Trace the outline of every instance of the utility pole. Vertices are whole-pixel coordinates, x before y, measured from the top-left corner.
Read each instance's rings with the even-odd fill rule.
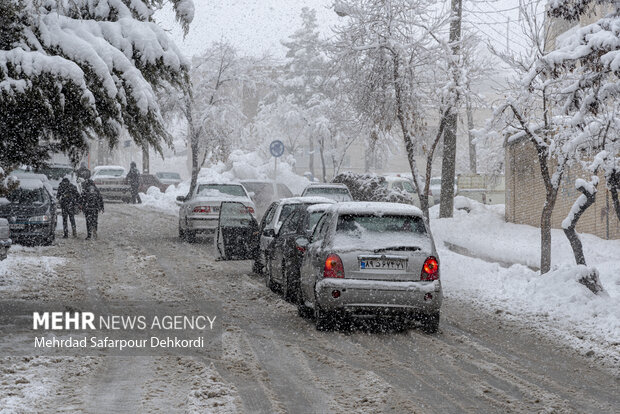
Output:
[[[454,91],[456,95],[454,105],[446,116],[446,121],[443,139],[444,143],[443,152],[440,203],[440,209],[439,218],[453,217],[454,199],[454,182],[456,162],[456,151],[458,112],[458,91]],[[462,10],[462,0],[451,0],[451,17],[449,39],[452,50],[452,59],[450,63],[454,79],[455,85],[458,79],[458,69],[460,51]]]
[[[475,174],[477,173],[477,163],[476,146],[474,142],[474,138],[472,132],[474,128],[473,114],[472,107],[471,98],[470,94],[471,92],[468,87],[467,91],[468,95],[466,97],[466,111],[468,132],[469,150],[469,157],[470,173]]]

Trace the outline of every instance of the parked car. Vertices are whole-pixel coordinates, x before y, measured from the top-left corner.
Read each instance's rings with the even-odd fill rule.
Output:
[[[119,200],[125,202],[129,202],[131,199],[130,187],[128,183],[126,183],[126,171],[124,167],[120,166],[107,165],[105,166],[98,166],[94,168],[94,172],[91,177],[98,188],[104,200]]]
[[[56,201],[42,182],[36,179],[20,179],[18,188],[9,193],[6,198],[6,202],[0,203],[0,218],[7,219],[9,226],[12,241],[18,243],[41,244],[49,245],[54,241],[57,218]]]
[[[170,185],[176,185],[180,184],[182,180],[180,174],[175,172],[159,172],[155,173],[155,177],[163,184]]]
[[[49,165],[43,166],[36,169],[36,173],[45,175],[51,184],[53,191],[52,193],[55,197],[60,183],[62,179],[66,177],[69,178],[73,185],[77,185],[76,176],[73,168],[71,164],[67,163],[50,163]]]
[[[254,273],[262,274],[267,263],[266,251],[279,231],[281,225],[285,218],[294,210],[296,206],[303,205],[308,205],[326,203],[334,203],[334,201],[327,198],[319,197],[293,197],[276,201],[271,204],[263,216],[259,228],[260,235],[258,251],[256,255],[254,266]]]
[[[177,201],[182,203],[179,212],[179,222],[178,229],[180,238],[190,241],[194,241],[196,235],[200,234],[207,235],[214,235],[218,227],[218,222],[221,205],[223,201],[232,201],[241,203],[254,218],[255,216],[255,205],[251,200],[245,189],[241,184],[235,183],[199,182],[194,191],[189,198],[182,196],[177,197]]]
[[[413,182],[409,179],[404,177],[394,176],[385,176],[385,184],[387,187],[388,191],[391,191],[399,193],[404,196],[409,202],[417,207],[421,207],[419,197]],[[435,203],[434,197],[432,191],[429,195],[429,207],[432,207]]]
[[[306,249],[300,272],[301,298],[298,308],[300,315],[306,316],[313,312],[318,330],[332,329],[341,319],[358,316],[383,316],[400,318],[405,323],[412,319],[419,320],[427,332],[434,332],[438,330],[442,297],[442,291],[439,275],[440,264],[434,244],[419,209],[411,205],[395,203],[358,202],[336,204],[329,207],[316,226],[310,240],[297,239],[297,244]]]
[[[12,241],[10,237],[10,230],[8,220],[4,218],[0,218],[0,260],[6,259],[8,251],[12,244]]]
[[[263,215],[271,203],[282,198],[288,198],[293,197],[293,194],[289,188],[283,183],[275,183],[274,181],[260,180],[241,180],[240,183],[245,187],[256,206],[257,210],[257,216],[262,218]]]
[[[55,198],[55,190],[53,185],[46,175],[39,173],[35,173],[31,171],[26,171],[22,169],[11,171],[10,176],[15,178],[21,181],[22,179],[31,180],[37,180],[41,181],[49,193]]]
[[[283,222],[279,232],[267,250],[268,262],[267,284],[273,291],[279,286],[285,299],[293,303],[297,303],[300,296],[299,272],[305,249],[297,244],[297,238],[310,238],[315,225],[326,210],[331,204],[295,204],[293,210]]]
[[[310,196],[317,197],[323,197],[331,199],[337,202],[352,201],[353,199],[346,185],[342,184],[328,184],[323,183],[319,184],[311,184],[306,187],[302,193],[301,197],[306,197]]]
[[[155,175],[149,174],[140,174],[140,183],[138,191],[145,194],[150,187],[154,187],[158,188],[161,192],[165,192],[169,185],[170,184],[165,184],[160,181]]]

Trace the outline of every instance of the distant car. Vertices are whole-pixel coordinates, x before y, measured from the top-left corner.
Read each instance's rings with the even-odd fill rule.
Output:
[[[180,184],[182,180],[180,174],[179,174],[175,172],[159,172],[155,173],[155,177],[163,184],[170,185],[176,185]]]
[[[353,199],[347,186],[343,184],[323,184],[311,184],[305,188],[301,195],[302,197],[315,196],[328,198],[338,202],[352,201]]]
[[[257,207],[257,216],[261,218],[269,206],[272,202],[282,198],[288,198],[293,197],[293,194],[289,188],[283,183],[277,183],[275,186],[273,181],[263,180],[241,180],[240,182],[246,189]]]
[[[182,203],[179,212],[179,220],[178,229],[180,238],[190,241],[194,241],[196,235],[200,234],[209,235],[214,235],[218,227],[220,208],[223,201],[238,202],[242,204],[250,215],[255,216],[255,205],[251,200],[245,189],[241,184],[235,183],[199,182],[194,191],[189,198],[182,196],[177,197],[177,201]]]
[[[397,192],[405,196],[411,203],[417,207],[421,207],[419,197],[414,185],[413,181],[409,179],[404,177],[392,176],[385,176],[385,185],[387,185],[388,190]],[[429,207],[432,207],[435,203],[433,194],[429,194]]]
[[[297,244],[298,238],[310,238],[315,225],[326,210],[332,204],[315,204],[311,205],[300,204],[294,205],[294,209],[283,222],[279,232],[269,247],[266,255],[269,261],[267,268],[269,272],[266,277],[270,288],[280,287],[285,299],[293,303],[298,303],[300,295],[299,272],[305,249]]]
[[[128,202],[131,200],[130,187],[126,182],[126,171],[124,167],[120,166],[107,165],[105,166],[98,166],[94,168],[94,172],[91,177],[101,194],[104,200],[118,200]]]
[[[0,260],[6,259],[8,251],[12,244],[12,241],[10,237],[10,230],[8,220],[4,218],[0,218]]]
[[[430,189],[434,196],[436,200],[438,200],[440,196],[441,192],[441,177],[432,177],[430,181]],[[458,187],[457,186],[457,177],[455,177],[454,182],[454,193],[456,196]]]
[[[317,224],[310,240],[296,240],[299,246],[306,249],[300,272],[301,298],[298,308],[300,315],[306,316],[313,312],[317,330],[332,329],[340,319],[358,316],[384,316],[400,318],[405,323],[412,319],[420,320],[426,332],[434,332],[438,330],[442,297],[442,290],[439,278],[439,261],[434,244],[419,209],[411,205],[395,203],[357,202],[334,204],[328,208]]]
[[[12,242],[50,245],[54,241],[57,218],[56,201],[42,182],[36,179],[20,179],[19,187],[11,192],[6,197],[6,201],[0,202],[0,217],[8,220]]]
[[[60,183],[63,178],[67,177],[75,185],[77,185],[76,176],[73,168],[71,164],[57,163],[52,163],[48,165],[40,167],[36,169],[36,173],[45,175],[48,179],[52,186],[53,190],[53,194],[55,197]]]
[[[169,185],[170,184],[165,184],[160,181],[155,175],[147,174],[141,174],[140,179],[139,192],[146,193],[150,187],[154,187],[158,188],[161,192],[165,192]]]
[[[326,203],[334,203],[334,201],[323,197],[293,197],[276,201],[271,204],[263,216],[259,226],[260,235],[259,246],[254,265],[254,272],[259,274],[263,273],[264,268],[267,264],[266,252],[275,237],[278,233],[284,219],[294,210],[296,206],[303,205],[308,205]]]

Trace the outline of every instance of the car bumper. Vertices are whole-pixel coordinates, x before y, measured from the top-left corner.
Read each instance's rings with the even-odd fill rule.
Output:
[[[213,233],[217,230],[218,226],[219,216],[213,217],[187,217],[186,222],[187,230],[208,233]]]
[[[352,314],[370,315],[431,313],[439,311],[442,303],[442,289],[439,281],[427,282],[394,282],[370,280],[324,279],[318,282],[315,287],[316,300],[320,308],[326,311],[342,311]],[[336,299],[332,293],[339,290],[340,294]]]
[[[113,188],[99,187],[100,195],[101,193],[102,198],[107,199],[125,199],[130,197],[130,188]]]

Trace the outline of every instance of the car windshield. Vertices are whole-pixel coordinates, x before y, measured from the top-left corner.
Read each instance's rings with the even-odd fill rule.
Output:
[[[245,191],[242,186],[238,185],[230,184],[203,184],[198,186],[196,194],[204,196],[215,197],[221,196],[246,197]]]
[[[308,225],[307,230],[308,230],[312,231],[318,222],[321,217],[324,213],[324,211],[312,211],[314,212],[310,213],[307,225]]]
[[[66,176],[72,174],[73,170],[69,167],[42,167],[37,170],[37,173],[43,174],[50,180],[60,180]]]
[[[438,186],[441,185],[441,178],[431,178],[430,183],[430,185],[434,186]]]
[[[403,188],[409,193],[414,193],[416,192],[411,182],[409,181],[403,181],[402,184],[403,184]]]
[[[95,172],[96,177],[97,176],[104,176],[119,177],[123,176],[124,172],[124,170],[118,169],[102,169]]]
[[[299,204],[286,204],[282,206],[282,208],[278,221],[278,223],[282,223],[290,214],[292,211],[299,207]]]
[[[307,188],[304,194],[306,196],[323,196],[332,199],[336,201],[353,201],[347,189],[338,187],[311,187]]]
[[[156,176],[161,179],[171,179],[180,180],[180,175],[177,173],[159,172],[161,173],[157,173]]]
[[[384,215],[380,216],[371,214],[366,214],[362,215],[356,214],[344,215],[339,216],[336,231],[338,233],[347,233],[354,236],[366,233],[406,233],[425,234],[426,230],[421,217],[408,215]]]
[[[10,193],[7,197],[10,203],[14,204],[31,205],[40,205],[45,203],[46,199],[44,192],[44,189],[40,188],[32,189],[28,189],[18,188]]]

